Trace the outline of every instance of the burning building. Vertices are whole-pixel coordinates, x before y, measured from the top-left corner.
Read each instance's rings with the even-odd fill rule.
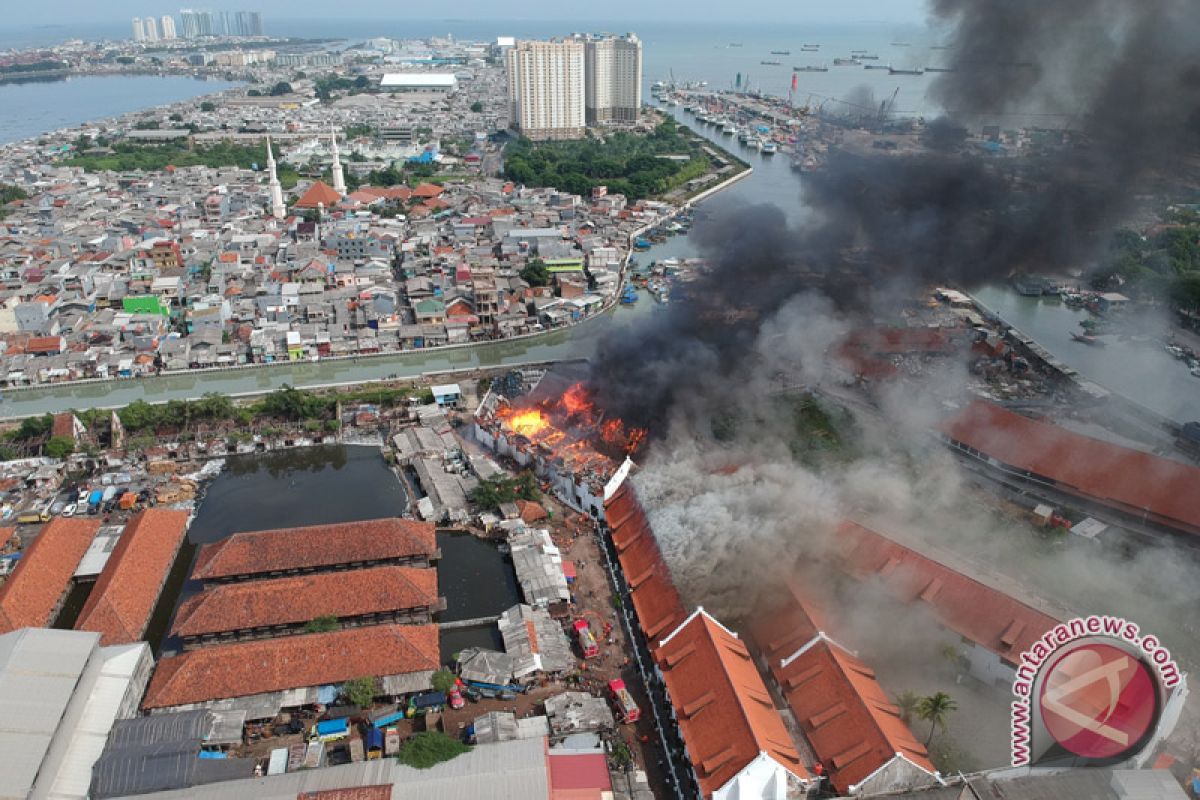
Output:
[[[549,372],[542,376],[529,394],[518,398],[510,398],[493,391],[486,395],[477,412],[473,429],[475,438],[487,448],[534,472],[562,502],[597,519],[603,519],[605,501],[634,466],[631,459],[645,440],[645,430],[626,427],[620,419],[607,416],[596,407],[583,383],[562,372]]]

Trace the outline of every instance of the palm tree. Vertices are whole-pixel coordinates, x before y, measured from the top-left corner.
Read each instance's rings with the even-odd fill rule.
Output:
[[[917,713],[922,699],[917,693],[911,690],[906,690],[896,696],[896,704],[899,708],[901,720],[907,725],[911,725],[915,714]]]
[[[932,695],[921,698],[917,706],[917,713],[920,718],[931,723],[930,731],[924,744],[927,749],[938,726],[944,728],[948,714],[957,709],[957,703],[947,694],[940,691]]]

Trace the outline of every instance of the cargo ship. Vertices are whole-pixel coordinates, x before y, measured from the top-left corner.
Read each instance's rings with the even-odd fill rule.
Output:
[[[834,66],[860,66],[862,62],[855,58],[836,58],[832,61]]]
[[[820,66],[793,66],[793,72],[828,72],[828,67]]]
[[[782,55],[786,56],[791,54],[791,50],[774,50],[770,51],[770,55]]]
[[[924,69],[905,69],[889,68],[889,75],[919,76],[924,74]]]

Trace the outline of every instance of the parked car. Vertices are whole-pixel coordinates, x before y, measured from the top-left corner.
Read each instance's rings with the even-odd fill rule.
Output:
[[[452,709],[462,709],[465,705],[465,701],[459,688],[456,686],[448,692],[449,704]]]
[[[65,517],[71,517],[76,513],[77,509],[77,504],[73,502],[66,505],[62,510],[61,515]]]

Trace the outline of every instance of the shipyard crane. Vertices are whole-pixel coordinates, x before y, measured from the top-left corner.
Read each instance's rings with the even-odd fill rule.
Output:
[[[883,122],[886,117],[894,108],[895,103],[900,87],[897,86],[890,100],[885,101],[880,104],[878,119],[879,122]]]

